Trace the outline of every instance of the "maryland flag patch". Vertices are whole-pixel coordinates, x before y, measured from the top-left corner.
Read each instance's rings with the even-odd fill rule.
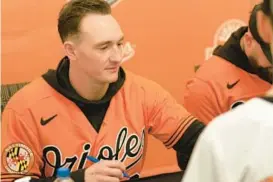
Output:
[[[3,164],[7,171],[11,173],[24,174],[28,172],[32,167],[34,162],[34,157],[33,153],[30,149],[30,148],[23,144],[19,143],[15,143],[10,145],[5,148],[2,156],[2,160]]]

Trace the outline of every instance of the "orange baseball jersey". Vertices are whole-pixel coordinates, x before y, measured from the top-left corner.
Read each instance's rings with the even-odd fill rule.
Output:
[[[215,117],[235,107],[256,96],[260,96],[270,89],[271,85],[270,83],[262,79],[254,73],[245,54],[241,49],[240,44],[240,39],[247,30],[247,27],[242,27],[232,34],[228,41],[222,46],[220,46],[215,50],[213,55],[210,59],[203,63],[197,71],[194,77],[187,82],[184,94],[184,105],[186,109],[196,117],[207,124]]]
[[[93,164],[85,159],[89,155],[102,159],[110,159],[119,160],[125,163],[126,167],[126,171],[131,177],[140,175],[145,157],[147,145],[147,134],[151,134],[164,143],[167,148],[171,148],[180,139],[187,128],[195,119],[165,91],[157,84],[134,74],[126,72],[126,79],[122,87],[112,99],[99,132],[94,129],[88,120],[76,104],[62,95],[54,89],[42,78],[37,79],[16,93],[5,108],[2,117],[2,164],[1,168],[2,180],[9,178],[14,173],[13,177],[20,177],[20,175],[30,175],[41,178],[53,176],[56,174],[56,169],[60,167],[67,167],[74,171],[85,168]]]

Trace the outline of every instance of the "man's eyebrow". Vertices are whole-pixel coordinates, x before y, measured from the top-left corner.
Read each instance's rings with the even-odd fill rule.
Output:
[[[112,43],[112,41],[103,41],[101,42],[100,42],[96,44],[95,45],[95,46],[99,46],[106,45]]]
[[[113,43],[115,41],[111,41],[107,40],[109,41],[103,41],[96,44],[95,46],[101,46]],[[124,36],[122,36],[119,40],[118,42],[120,42],[124,40]]]

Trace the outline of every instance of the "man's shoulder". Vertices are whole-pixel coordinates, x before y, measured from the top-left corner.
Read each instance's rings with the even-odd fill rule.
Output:
[[[29,83],[27,83],[24,87],[19,90],[13,95],[9,99],[7,104],[5,108],[10,108],[19,112],[22,110],[29,108],[32,105],[38,101],[51,96],[52,94],[53,88],[47,84],[43,78],[41,77],[39,77]]]
[[[127,71],[126,69],[126,83],[125,81],[126,86],[130,86],[130,87],[135,89],[136,88],[146,90],[155,90],[153,91],[160,90],[164,90],[161,86],[160,84],[159,84],[155,81],[151,79],[147,78],[146,78],[143,76],[141,76],[130,71]]]
[[[238,67],[234,65],[228,61],[218,56],[213,55],[210,59],[206,61],[201,65],[197,71],[195,76],[205,81],[220,81],[224,80],[225,81],[228,79],[235,77],[241,76],[241,74],[243,70]]]

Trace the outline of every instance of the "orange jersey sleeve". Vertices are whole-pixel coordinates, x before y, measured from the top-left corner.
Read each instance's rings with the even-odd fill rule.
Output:
[[[166,91],[161,87],[159,85],[155,84],[151,90],[151,92],[147,91],[145,95],[147,108],[146,112],[148,120],[147,127],[149,128],[148,132],[164,143],[167,148],[170,148],[177,143],[177,142],[182,136],[187,129],[196,119],[196,118],[191,115]]]
[[[42,156],[41,148],[39,144],[37,136],[40,134],[36,133],[35,126],[30,124],[32,120],[31,116],[21,115],[17,113],[13,110],[9,108],[4,110],[2,117],[2,126],[1,131],[2,135],[1,150],[1,158],[2,162],[1,169],[1,181],[13,181],[14,179],[21,178],[25,176],[30,176],[38,179],[41,174],[39,170],[43,163],[40,156]]]
[[[222,113],[218,100],[212,86],[211,87],[209,83],[197,78],[194,78],[187,82],[186,87],[184,93],[184,106],[187,110],[201,121],[207,124],[214,118]]]

